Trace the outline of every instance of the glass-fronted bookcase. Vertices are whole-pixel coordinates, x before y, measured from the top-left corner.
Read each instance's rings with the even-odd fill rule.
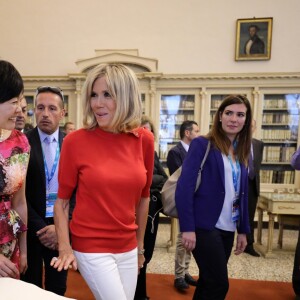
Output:
[[[269,185],[281,185],[285,187],[293,186],[295,183],[295,170],[291,167],[290,162],[292,154],[296,151],[298,143],[300,94],[263,94],[263,101],[261,127],[261,138],[264,142],[264,149],[262,166],[261,171],[261,183]]]
[[[180,126],[183,121],[190,120],[195,120],[195,95],[173,95],[161,94],[160,104],[159,127],[159,157],[165,168],[168,151],[180,141]]]

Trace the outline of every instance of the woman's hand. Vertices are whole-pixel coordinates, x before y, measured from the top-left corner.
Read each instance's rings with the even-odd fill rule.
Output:
[[[235,256],[236,255],[240,255],[239,254],[243,253],[247,245],[247,243],[246,234],[238,234],[237,237],[236,247],[234,251]]]
[[[143,254],[138,254],[138,272],[140,272],[140,269],[143,268],[145,260],[145,258]]]
[[[74,268],[72,269],[77,270],[77,261],[75,257],[71,248],[67,250],[63,250],[59,251],[59,257],[53,257],[50,263],[50,265],[54,267],[58,271],[67,270],[70,268]]]
[[[195,248],[196,244],[196,237],[195,232],[183,232],[182,235],[182,244],[185,248],[186,250],[191,251]]]
[[[19,278],[19,271],[15,264],[12,262],[7,258],[4,255],[0,254],[0,277],[6,277],[15,278]]]
[[[27,260],[27,256],[26,254],[22,254],[21,252],[20,259],[20,274],[25,274],[26,271],[28,267]]]

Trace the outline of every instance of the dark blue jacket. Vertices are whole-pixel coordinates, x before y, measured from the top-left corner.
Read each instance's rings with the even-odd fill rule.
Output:
[[[196,228],[210,230],[214,229],[221,213],[225,197],[225,190],[224,167],[223,159],[220,151],[212,146],[204,166],[202,173],[202,177],[200,186],[196,193],[194,193],[198,171],[206,150],[208,141],[205,137],[199,137],[192,140],[186,157],[183,164],[182,172],[177,184],[175,199],[179,217],[180,232],[194,232]],[[250,233],[248,215],[248,172],[244,165],[241,164],[240,209],[240,218],[237,227],[238,233]]]

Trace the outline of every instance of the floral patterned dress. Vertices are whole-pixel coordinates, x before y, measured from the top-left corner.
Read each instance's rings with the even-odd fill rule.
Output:
[[[26,231],[27,229],[17,212],[11,208],[11,201],[16,193],[24,183],[29,159],[30,146],[25,135],[17,130],[13,130],[10,137],[0,143],[0,253],[10,259],[19,268],[19,264],[20,254],[17,237],[17,234]]]

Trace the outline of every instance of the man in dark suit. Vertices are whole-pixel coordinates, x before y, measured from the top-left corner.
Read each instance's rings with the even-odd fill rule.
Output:
[[[249,254],[255,257],[259,257],[260,256],[255,250],[253,246],[254,240],[254,219],[258,198],[260,191],[260,171],[263,155],[263,151],[264,145],[262,141],[253,138],[251,146],[251,154],[249,160],[248,185],[248,203],[249,221],[251,232],[247,236],[247,245],[244,252]],[[256,128],[256,123],[253,119],[252,128],[253,133]]]
[[[250,25],[248,29],[250,38],[246,42],[244,48],[244,53],[248,55],[257,54],[264,54],[265,52],[265,45],[263,41],[258,37],[257,33],[259,30],[258,26],[256,25]]]
[[[59,272],[50,266],[51,259],[58,256],[57,245],[57,239],[53,217],[53,207],[55,202],[58,189],[58,182],[57,178],[61,145],[65,134],[59,130],[59,122],[63,118],[65,113],[64,108],[63,95],[61,89],[54,87],[41,87],[37,89],[35,103],[35,115],[37,126],[26,134],[31,146],[31,150],[26,182],[26,196],[28,208],[28,227],[27,240],[28,270],[21,279],[25,281],[36,285],[42,288],[43,268],[43,264],[45,269],[45,280],[44,285],[46,290],[53,292],[59,295],[64,295],[66,289],[67,271],[63,271]]]
[[[184,121],[180,127],[180,135],[181,141],[168,152],[167,161],[167,165],[169,170],[170,176],[182,165],[188,151],[189,146],[192,140],[199,135],[199,129],[198,124],[194,121]],[[175,264],[175,277],[174,286],[180,291],[187,289],[191,285],[196,286],[197,282],[188,272],[188,270],[191,258],[191,252],[186,250],[182,243],[182,235],[183,234],[179,233],[177,239],[176,245]]]

